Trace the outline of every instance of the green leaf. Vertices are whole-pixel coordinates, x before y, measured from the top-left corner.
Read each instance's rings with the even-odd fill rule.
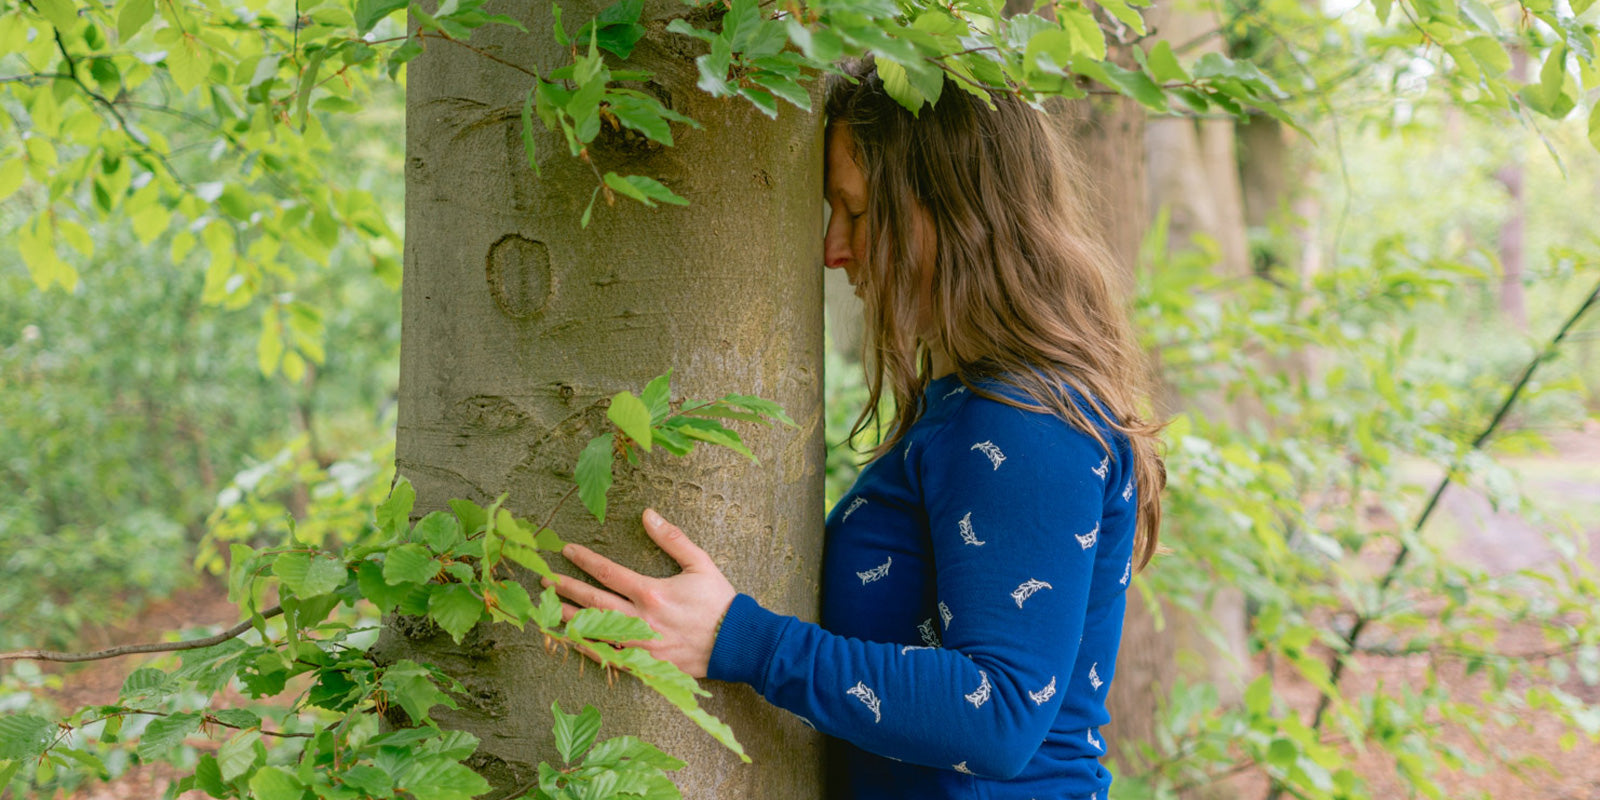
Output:
[[[675,193],[654,179],[638,175],[620,176],[613,172],[607,172],[604,176],[605,184],[620,193],[638,201],[649,207],[656,207],[656,200],[677,205],[687,205],[688,201]]]
[[[678,417],[668,421],[667,427],[689,438],[730,448],[746,456],[754,462],[760,462],[743,442],[736,432],[711,419],[691,417]]]
[[[1248,61],[1234,61],[1219,53],[1211,52],[1201,56],[1193,65],[1193,75],[1197,78],[1232,78],[1243,83],[1254,91],[1275,95],[1279,92],[1276,83],[1254,64]]]
[[[1567,50],[1563,45],[1553,46],[1540,71],[1540,87],[1546,107],[1553,106],[1563,92],[1566,73],[1565,66]]]
[[[876,61],[876,71],[890,97],[912,113],[915,118],[928,98],[912,86],[905,67],[887,58],[879,57]]]
[[[640,648],[627,648],[613,654],[601,654],[607,661],[615,664],[636,677],[680,710],[700,727],[749,764],[749,759],[728,726],[698,706],[697,696],[708,696],[708,692],[698,686],[695,680],[669,662],[657,660]]]
[[[1168,106],[1165,93],[1143,71],[1126,69],[1112,62],[1103,62],[1102,67],[1118,89],[1147,107],[1157,111],[1168,111]]]
[[[577,611],[567,626],[567,635],[584,639],[614,642],[631,642],[658,638],[658,634],[643,620],[617,611],[586,608]]]
[[[0,717],[0,759],[23,761],[36,758],[45,751],[51,741],[51,733],[55,726],[49,720],[29,714],[19,714]],[[0,784],[2,790],[5,784]]]
[[[1173,82],[1186,83],[1190,81],[1190,77],[1178,61],[1171,48],[1170,44],[1165,40],[1160,40],[1150,49],[1147,59],[1152,76],[1159,82]]]
[[[20,158],[8,157],[0,164],[0,201],[4,200],[17,191],[23,183],[26,174],[24,160]]]
[[[118,35],[120,42],[125,43],[135,35],[153,16],[155,8],[155,0],[124,0],[119,5],[117,20]]]
[[[384,674],[380,682],[390,693],[395,702],[399,703],[413,722],[420,725],[429,722],[428,710],[437,705],[444,705],[450,708],[458,708],[457,704],[435,686],[426,669],[410,660],[400,660],[390,667]],[[422,787],[408,787],[415,791]]]
[[[394,11],[404,9],[408,4],[408,0],[358,0],[354,12],[354,20],[358,35],[364,35],[373,29],[377,24]]]
[[[1598,151],[1600,151],[1600,108],[1595,107],[1591,107],[1587,131],[1588,138],[1592,146]]]
[[[388,773],[374,766],[360,765],[351,768],[338,776],[344,785],[355,789],[370,797],[386,798],[392,796],[393,782]]]
[[[776,119],[778,112],[776,98],[769,92],[762,90],[742,87],[737,90],[737,94],[747,99],[760,111],[770,119]]]
[[[472,501],[464,499],[450,499],[448,504],[460,522],[462,530],[468,535],[475,535],[486,528],[489,516],[485,509]]]
[[[536,80],[534,86],[530,88],[525,98],[521,111],[521,134],[528,165],[537,178],[541,176],[536,156],[536,143],[533,125],[533,112],[536,94],[539,90],[539,81]]]
[[[558,702],[552,702],[552,711],[554,718],[553,731],[557,750],[561,755],[564,761],[570,764],[589,749],[599,731],[601,722],[600,713],[591,705],[586,705],[579,714],[571,715],[562,712]]]
[[[218,749],[216,757],[222,781],[230,782],[248,772],[255,765],[258,755],[256,746],[261,736],[261,732],[252,730],[240,733],[225,743]]]
[[[1245,693],[1246,708],[1253,716],[1264,716],[1270,713],[1272,700],[1273,681],[1271,675],[1263,674],[1253,681]]]
[[[611,738],[596,744],[585,759],[586,765],[614,763],[624,760],[631,760],[664,770],[676,770],[685,767],[684,762],[664,753],[653,745],[636,737],[624,735]]]
[[[300,800],[304,787],[296,777],[282,768],[274,766],[266,766],[257,771],[248,782],[254,800]]]
[[[552,14],[553,20],[552,33],[556,42],[563,47],[570,46],[570,39],[563,29],[562,20],[562,12],[561,8],[558,4],[552,3]]]
[[[575,479],[579,488],[579,495],[584,505],[599,522],[605,523],[606,495],[613,481],[612,469],[613,461],[613,434],[608,433],[593,438],[581,452],[575,470]]]
[[[547,587],[541,592],[539,604],[533,616],[533,621],[542,628],[546,629],[553,628],[560,623],[561,615],[561,600],[553,587]]]
[[[751,81],[764,88],[774,95],[805,111],[811,111],[811,99],[809,93],[801,86],[793,80],[784,76],[770,72],[754,72],[748,76]]]
[[[533,617],[536,610],[526,588],[516,581],[501,581],[487,585],[486,591],[493,604],[490,608],[490,612],[495,618],[513,623],[520,629],[524,627],[525,621]]]
[[[1489,75],[1497,77],[1510,70],[1511,64],[1510,56],[1499,42],[1491,36],[1478,36],[1467,40],[1464,44],[1467,50]]]
[[[296,93],[296,105],[294,113],[295,127],[303,133],[305,130],[310,97],[317,84],[317,80],[322,63],[326,58],[329,50],[325,47],[312,53],[302,74]]]
[[[1106,58],[1107,51],[1104,33],[1088,8],[1080,4],[1065,6],[1066,11],[1062,15],[1062,21],[1067,31],[1073,36],[1074,51],[1086,54],[1095,60],[1102,61]]]
[[[73,0],[33,0],[34,7],[60,32],[64,34],[71,30],[77,22],[77,11]]]
[[[641,395],[642,400],[649,410],[652,425],[660,424],[670,412],[670,380],[672,372],[669,368],[668,372],[653,379],[647,384]]]
[[[580,219],[580,227],[585,229],[589,223],[595,203],[600,191],[601,186],[596,186],[591,193],[591,197]]]
[[[1097,0],[1098,4],[1110,13],[1117,19],[1130,27],[1138,34],[1142,36],[1147,33],[1146,25],[1140,13],[1129,6],[1126,0]]]
[[[427,583],[441,570],[442,564],[429,553],[424,546],[412,543],[393,548],[386,555],[383,570],[384,580],[392,585],[404,583]]]
[[[484,602],[468,587],[461,584],[443,584],[430,587],[429,614],[459,645],[462,638],[478,621],[484,612]]]
[[[752,395],[736,394],[729,394],[722,398],[723,402],[775,419],[790,427],[798,427],[797,423],[788,415],[780,404],[774,401]]]
[[[411,584],[403,583],[398,586],[391,586],[383,577],[383,567],[379,562],[369,560],[361,562],[357,571],[357,586],[361,594],[376,606],[380,613],[387,613],[400,603],[409,592]]]
[[[650,408],[637,396],[624,390],[613,397],[607,411],[607,417],[625,434],[648,452],[651,448],[652,414]]]
[[[182,712],[182,714],[172,714],[161,717],[154,718],[139,737],[139,760],[146,763],[153,762],[177,747],[192,733],[200,727],[200,716],[194,712]]]
[[[491,787],[485,779],[463,764],[447,759],[437,758],[414,762],[397,780],[413,796],[430,800],[465,800],[488,792]]]
[[[377,507],[375,516],[379,528],[387,535],[394,536],[409,529],[409,519],[415,499],[415,491],[408,479],[401,475],[387,499]]]
[[[169,676],[162,670],[147,667],[137,669],[125,679],[119,695],[123,700],[142,697],[160,698],[172,692]]]
[[[616,24],[599,28],[596,37],[597,44],[600,48],[610,52],[623,59],[628,59],[635,45],[646,34],[646,28],[638,24]]]
[[[346,581],[347,571],[342,561],[331,557],[295,552],[281,554],[274,563],[273,572],[294,594],[304,599],[326,594],[338,589]]]
[[[446,553],[465,540],[459,523],[453,514],[440,511],[430,513],[418,522],[412,533],[413,539],[425,542],[435,553]]]
[[[661,113],[664,109],[658,101],[608,91],[605,101],[609,110],[623,126],[635,130],[652,140],[671,147],[674,142],[667,117]]]
[[[225,797],[229,791],[221,776],[219,763],[214,755],[208,753],[200,756],[194,775],[196,786],[213,797]]]

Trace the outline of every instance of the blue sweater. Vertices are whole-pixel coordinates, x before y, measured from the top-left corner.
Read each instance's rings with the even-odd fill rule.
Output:
[[[821,626],[767,611],[748,595],[739,595],[728,611],[711,656],[708,678],[749,683],[768,701],[848,744],[842,747],[841,781],[827,796],[856,800],[988,798],[995,800],[1104,800],[1112,776],[1099,762],[1105,747],[1099,728],[1110,720],[1104,702],[1114,673],[1131,567],[1138,496],[1126,437],[1100,426],[1113,453],[1057,417],[978,397],[952,375],[929,383],[924,413],[896,447],[870,463],[827,518]],[[1021,397],[1008,387],[985,384],[1005,396]]]

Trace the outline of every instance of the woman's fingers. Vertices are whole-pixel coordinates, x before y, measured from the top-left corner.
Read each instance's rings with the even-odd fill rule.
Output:
[[[581,545],[567,544],[560,552],[567,560],[611,590],[631,599],[636,597],[646,578]]]
[[[577,579],[566,576],[561,576],[556,580],[546,579],[541,581],[542,585],[554,587],[558,595],[581,607],[618,611],[632,615],[636,614],[632,603],[611,593],[589,585]],[[563,622],[570,619],[569,609],[575,612],[577,608],[563,603]]]
[[[691,540],[676,526],[668,522],[653,509],[647,508],[643,513],[643,521],[646,532],[661,549],[676,560],[685,571],[694,571],[712,563],[709,555]]]

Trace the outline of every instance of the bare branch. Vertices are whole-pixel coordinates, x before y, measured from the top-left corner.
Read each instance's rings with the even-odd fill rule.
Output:
[[[177,642],[151,643],[120,646],[87,653],[67,653],[33,649],[0,654],[0,661],[13,660],[31,660],[69,663],[108,659],[132,654],[181,651],[209,647],[237,637],[252,628],[254,620],[245,620],[227,630],[213,636]],[[259,614],[263,620],[283,614],[282,605],[275,605]]]

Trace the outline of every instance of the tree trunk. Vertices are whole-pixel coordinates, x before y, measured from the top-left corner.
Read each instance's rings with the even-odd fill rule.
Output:
[[[1118,278],[1127,293],[1134,291],[1139,248],[1149,218],[1145,171],[1144,142],[1146,115],[1142,106],[1128,97],[1094,97],[1063,103],[1054,114],[1075,145],[1089,185],[1081,188],[1094,196],[1091,204],[1107,243],[1125,271]],[[1176,648],[1170,631],[1159,631],[1140,591],[1129,591],[1116,672],[1106,701],[1112,722],[1104,731],[1109,753],[1115,754],[1119,763],[1136,771],[1142,766],[1137,755],[1140,744],[1155,744],[1159,704],[1171,684],[1176,665]]]
[[[1148,191],[1147,220],[1164,206],[1171,210],[1168,246],[1175,251],[1193,247],[1196,235],[1207,236],[1217,244],[1218,260],[1213,270],[1222,277],[1245,278],[1251,274],[1233,122],[1225,119],[1157,118],[1148,121],[1143,138]],[[1247,626],[1242,592],[1224,586],[1211,595],[1208,619],[1196,619],[1170,601],[1161,601],[1162,630],[1156,629],[1155,616],[1138,593],[1130,593],[1128,620],[1125,624],[1124,647],[1139,655],[1127,666],[1119,658],[1118,676],[1113,686],[1114,715],[1155,718],[1156,705],[1180,677],[1213,685],[1223,705],[1239,702],[1248,665]],[[1147,24],[1171,42],[1192,42],[1219,25],[1212,12],[1177,11],[1171,3],[1159,3],[1146,14]],[[1187,396],[1167,398],[1182,405],[1197,406],[1210,416],[1220,415],[1236,424],[1259,411],[1252,403],[1229,403],[1225,399]],[[1187,651],[1198,657],[1190,668],[1180,669],[1177,653]],[[1169,540],[1182,539],[1183,531],[1170,521],[1162,535]],[[1220,40],[1211,36],[1196,48],[1201,51],[1220,51]],[[1185,564],[1164,564],[1157,558],[1150,569],[1183,569]],[[1154,743],[1154,721],[1148,731],[1138,731],[1141,740]],[[1126,683],[1124,668],[1137,668],[1138,680]],[[1221,634],[1215,641],[1201,633],[1209,625]]]
[[[1511,137],[1506,162],[1496,171],[1495,176],[1505,187],[1509,200],[1506,217],[1500,228],[1498,242],[1502,273],[1499,301],[1500,313],[1516,330],[1526,332],[1528,325],[1523,277],[1525,271],[1524,236],[1526,213],[1526,204],[1524,188],[1524,168],[1520,137]],[[1527,81],[1529,55],[1526,48],[1517,43],[1508,46],[1513,66],[1508,77],[1519,84]]]
[[[657,452],[633,468],[619,463],[606,524],[597,524],[576,500],[564,504],[551,526],[569,541],[583,542],[644,573],[664,576],[677,568],[644,537],[638,517],[645,504],[658,508],[714,556],[735,586],[774,610],[815,619],[822,526],[821,117],[785,107],[772,122],[741,101],[717,101],[696,90],[693,42],[663,33],[666,16],[683,11],[680,3],[653,0],[643,14],[649,33],[626,63],[657,73],[647,89],[706,126],[702,132],[675,125],[676,147],[666,149],[605,129],[588,152],[598,170],[655,176],[693,204],[649,210],[627,199],[598,203],[588,231],[578,221],[598,180],[590,166],[568,156],[563,142],[535,127],[542,178],[535,179],[523,152],[519,111],[532,79],[465,48],[434,40],[408,70],[406,244],[397,468],[416,485],[416,515],[443,508],[450,497],[487,503],[507,491],[512,512],[542,521],[571,485],[571,470],[584,443],[607,426],[602,400],[673,368],[673,400],[741,392],[776,399],[800,424],[799,429],[743,430],[761,464],[709,446],[679,460]],[[746,766],[664,701],[629,678],[612,685],[582,658],[547,653],[539,636],[500,625],[478,627],[457,646],[430,624],[403,617],[390,620],[376,648],[383,659],[413,658],[438,664],[465,685],[461,711],[436,710],[443,726],[472,732],[483,741],[472,765],[506,794],[533,777],[540,759],[559,764],[550,736],[552,700],[570,713],[592,703],[604,714],[601,738],[634,733],[689,763],[675,778],[687,798],[814,798],[820,793],[820,737],[743,686],[711,683],[707,709],[730,724],[755,763]],[[472,46],[543,74],[569,60],[550,38],[547,6],[498,2],[487,10],[517,16],[534,35],[495,25],[473,34]],[[569,32],[605,5],[564,3]]]

